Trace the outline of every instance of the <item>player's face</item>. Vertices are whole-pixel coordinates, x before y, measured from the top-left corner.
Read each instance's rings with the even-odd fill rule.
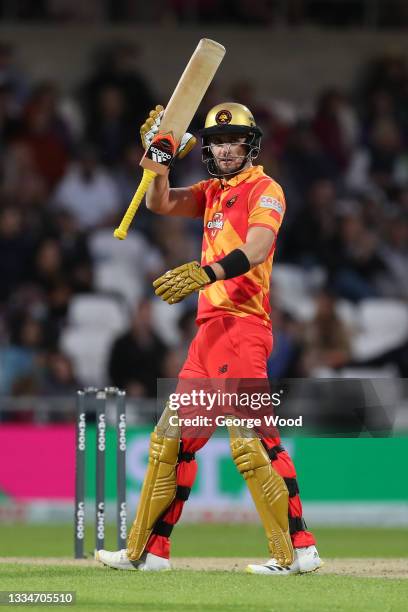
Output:
[[[211,137],[210,144],[210,148],[212,153],[221,172],[227,174],[233,173],[240,168],[248,152],[248,147],[244,144],[246,141],[246,136],[238,134],[225,134],[221,135],[215,135]]]

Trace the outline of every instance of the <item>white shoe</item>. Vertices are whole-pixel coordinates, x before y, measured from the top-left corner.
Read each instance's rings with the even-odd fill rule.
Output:
[[[299,548],[295,548],[295,557],[293,563],[287,567],[283,567],[277,563],[276,559],[271,559],[264,564],[260,565],[247,565],[246,572],[255,574],[272,575],[284,575],[306,573],[315,571],[323,566],[323,562],[320,558],[316,548],[313,544],[313,546]]]
[[[126,548],[121,550],[112,552],[104,550],[95,551],[95,560],[99,561],[105,565],[114,569],[127,570],[150,571],[161,571],[170,570],[171,568],[169,560],[150,553],[144,552],[139,561],[131,562],[128,557]]]

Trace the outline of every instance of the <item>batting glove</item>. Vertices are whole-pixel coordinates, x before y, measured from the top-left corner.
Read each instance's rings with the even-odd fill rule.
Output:
[[[211,282],[210,278],[197,261],[193,261],[168,271],[152,283],[155,290],[155,294],[168,303],[173,304],[181,301],[192,293],[201,289]]]
[[[147,150],[156,134],[158,133],[164,112],[163,106],[157,105],[155,109],[150,112],[149,117],[141,127],[140,132],[142,144],[145,150]],[[183,158],[190,152],[197,142],[195,137],[190,133],[186,132],[183,137],[178,148],[177,155],[179,159]]]

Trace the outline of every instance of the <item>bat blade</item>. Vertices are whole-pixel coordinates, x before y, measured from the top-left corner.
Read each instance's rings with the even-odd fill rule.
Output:
[[[209,39],[201,39],[185,69],[166,107],[161,123],[160,130],[145,153],[140,163],[143,168],[151,170],[159,174],[166,174],[179,146],[182,137],[187,129],[225,54],[226,50],[221,44]]]

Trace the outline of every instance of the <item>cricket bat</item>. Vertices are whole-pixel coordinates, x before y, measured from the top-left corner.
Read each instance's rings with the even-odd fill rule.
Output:
[[[118,228],[114,232],[114,236],[120,240],[124,240],[134,216],[152,180],[159,174],[164,175],[168,173],[170,165],[175,156],[182,137],[186,131],[226,52],[225,48],[220,44],[212,40],[203,38],[199,43],[190,59],[165,109],[159,131],[141,159],[140,164],[144,170],[141,182]]]

